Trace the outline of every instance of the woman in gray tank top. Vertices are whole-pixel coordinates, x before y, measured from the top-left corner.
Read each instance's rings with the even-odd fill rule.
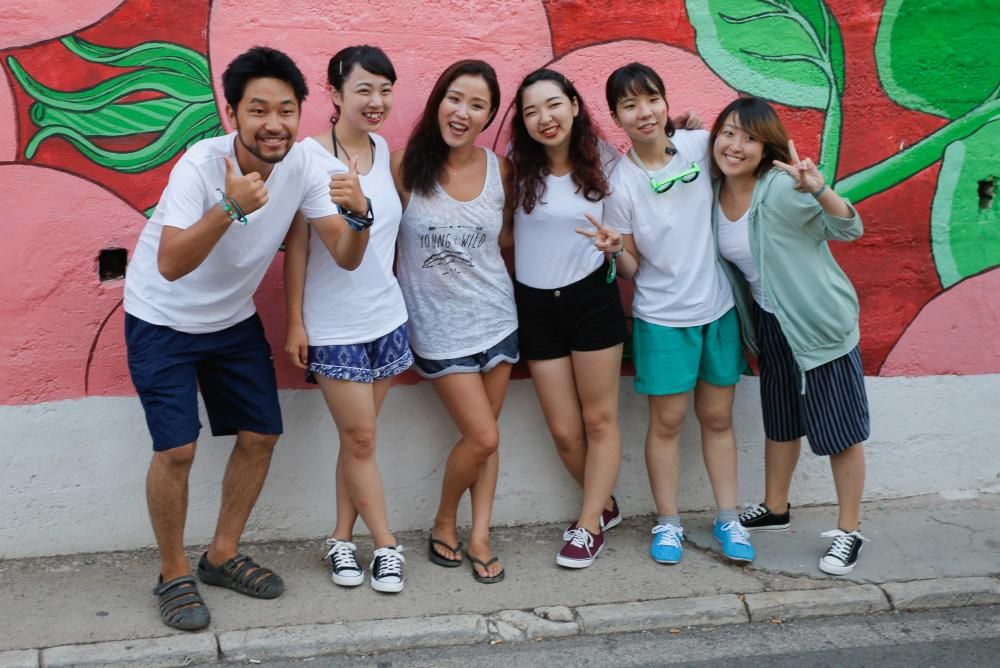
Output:
[[[499,106],[500,91],[493,68],[483,61],[467,60],[454,63],[438,78],[404,151],[393,154],[392,170],[404,208],[397,244],[397,273],[409,316],[408,324],[417,372],[429,379],[462,435],[447,459],[439,506],[429,540],[429,557],[434,563],[448,567],[461,566],[463,547],[457,537],[457,508],[466,490],[471,491],[472,527],[466,554],[471,563],[475,580],[485,583],[500,582],[505,572],[490,548],[489,529],[498,472],[499,417],[512,365],[518,358],[516,311],[511,280],[500,253],[500,245],[510,245],[511,212],[506,195],[511,170],[508,161],[473,143],[492,121]]]

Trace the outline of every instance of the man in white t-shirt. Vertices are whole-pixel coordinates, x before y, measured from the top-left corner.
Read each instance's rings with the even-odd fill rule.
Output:
[[[330,178],[295,143],[306,84],[294,62],[282,52],[257,46],[231,62],[222,77],[227,117],[235,133],[194,143],[171,171],[169,182],[154,213],[141,234],[127,272],[124,303],[129,369],[144,409],[154,448],[147,479],[147,503],[161,558],[160,581],[156,588],[162,621],[173,628],[196,630],[207,626],[211,617],[192,577],[183,544],[189,474],[200,428],[196,393],[200,387],[213,435],[237,435],[222,485],[222,503],[213,540],[198,564],[198,577],[203,583],[222,586],[259,598],[275,598],[285,590],[281,577],[238,552],[239,539],[266,477],[274,446],[282,430],[273,362],[252,297],[299,209],[306,215],[338,263],[351,270],[362,261],[369,231],[350,229],[336,207],[371,214],[355,174]]]

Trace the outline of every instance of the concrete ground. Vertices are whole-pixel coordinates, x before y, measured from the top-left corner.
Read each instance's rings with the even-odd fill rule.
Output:
[[[740,619],[713,620],[710,612],[676,622],[690,624],[757,621],[761,615],[802,615],[881,610],[1000,603],[1000,494],[969,494],[971,498],[947,499],[937,495],[865,503],[862,532],[869,538],[858,567],[848,578],[829,577],[817,570],[817,560],[829,542],[818,533],[836,527],[835,507],[793,508],[790,532],[752,534],[758,557],[753,566],[741,567],[721,561],[710,532],[711,514],[691,513],[682,518],[688,538],[684,558],[678,566],[657,565],[646,556],[652,518],[626,514],[625,523],[609,532],[605,551],[591,568],[574,572],[555,565],[563,527],[551,525],[495,529],[494,546],[507,571],[506,581],[490,586],[474,582],[469,566],[446,570],[427,561],[427,533],[400,534],[407,559],[407,589],[400,595],[377,594],[367,584],[347,591],[331,583],[321,540],[247,545],[245,551],[283,576],[288,591],[273,602],[251,599],[230,591],[201,585],[213,619],[207,632],[185,635],[161,625],[151,591],[157,572],[156,553],[150,550],[0,561],[0,665],[39,665],[39,649],[51,653],[44,665],[86,664],[86,653],[101,650],[105,641],[131,641],[132,652],[141,639],[180,635],[171,645],[204,641],[199,653],[178,659],[151,656],[150,665],[252,658],[254,649],[226,650],[264,632],[315,625],[324,632],[352,626],[339,623],[402,618],[432,634],[433,620],[458,620],[479,630],[450,644],[515,638],[519,630],[528,636],[642,630],[674,602],[680,610],[698,606],[690,601],[723,601],[726,613]],[[530,611],[551,605],[571,608],[530,629],[517,614],[498,617],[498,611]],[[304,656],[303,652],[337,651],[335,646],[281,651],[284,640],[273,640],[262,656]],[[853,599],[848,607],[821,610],[823,603]],[[355,638],[345,651],[376,651]],[[359,553],[369,559],[371,544],[361,537]],[[193,565],[199,550],[190,550]]]

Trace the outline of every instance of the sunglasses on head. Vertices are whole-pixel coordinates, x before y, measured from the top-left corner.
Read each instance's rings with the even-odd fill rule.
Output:
[[[652,189],[655,193],[660,194],[664,193],[671,189],[677,182],[689,183],[695,181],[701,172],[701,168],[695,162],[691,162],[691,167],[678,173],[661,180],[650,177],[649,182]]]

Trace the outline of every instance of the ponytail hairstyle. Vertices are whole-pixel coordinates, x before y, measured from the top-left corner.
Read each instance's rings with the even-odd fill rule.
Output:
[[[405,149],[401,167],[402,184],[405,190],[425,195],[431,193],[442,174],[449,152],[449,147],[443,139],[438,120],[438,111],[452,83],[461,76],[466,75],[482,77],[490,92],[490,114],[484,130],[492,123],[500,103],[500,90],[495,70],[487,63],[480,60],[462,60],[451,65],[440,75],[433,87],[423,110],[410,136]]]
[[[348,79],[354,67],[359,66],[366,71],[387,78],[393,85],[396,81],[396,73],[390,60],[383,50],[377,47],[366,45],[344,47],[329,59],[327,71],[328,84],[342,94],[344,82]],[[340,115],[339,106],[334,103],[335,112],[329,121],[335,125]]]
[[[618,102],[625,97],[640,95],[659,95],[667,102],[665,85],[661,77],[649,66],[637,62],[633,62],[615,70],[608,78],[606,84],[606,99],[610,111],[615,117]],[[665,130],[668,137],[672,137],[676,131],[668,113]]]
[[[544,195],[546,190],[545,177],[549,172],[544,146],[530,137],[523,119],[523,93],[529,86],[542,81],[550,81],[556,84],[571,103],[575,101],[579,109],[571,127],[569,157],[572,168],[571,177],[579,192],[589,201],[598,202],[609,194],[607,179],[604,173],[601,153],[599,147],[600,136],[575,86],[563,74],[550,69],[542,68],[527,75],[518,88],[515,101],[516,112],[511,120],[512,136],[512,147],[509,155],[514,169],[514,202],[527,213],[531,212]]]

